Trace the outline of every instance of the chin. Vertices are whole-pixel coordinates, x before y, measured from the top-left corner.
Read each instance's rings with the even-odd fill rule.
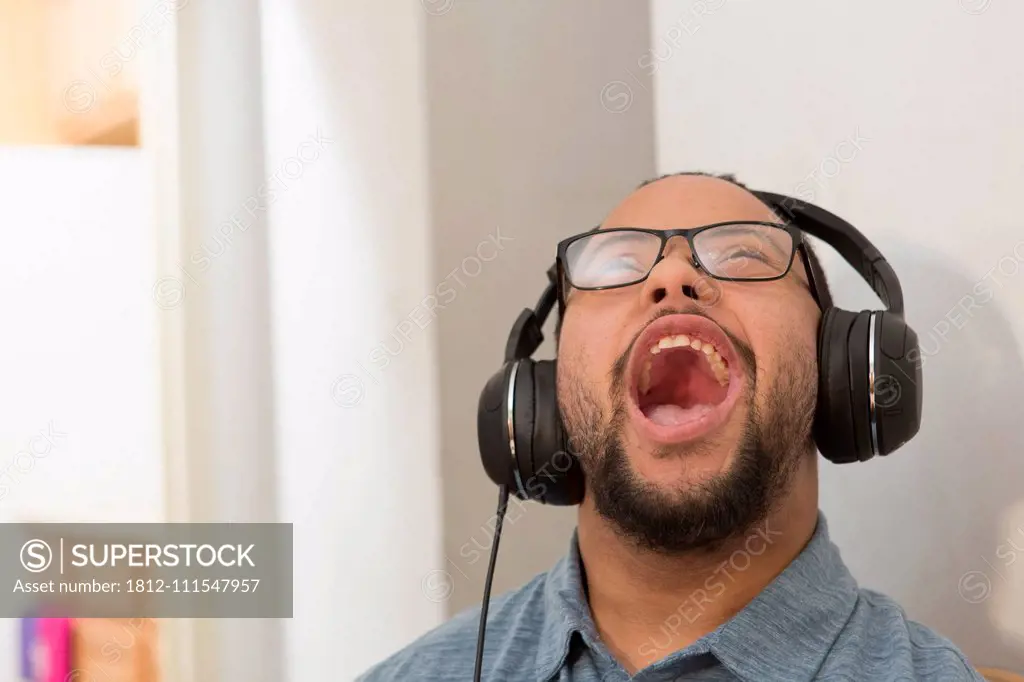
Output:
[[[739,444],[739,436],[725,438],[723,432],[722,437],[683,444],[653,447],[648,443],[644,443],[638,438],[627,447],[629,463],[639,479],[674,497],[685,497],[714,480],[726,477],[736,461]],[[735,414],[741,414],[738,409]]]
[[[631,435],[632,464],[642,478],[661,487],[677,489],[701,482],[726,470],[739,443],[744,400],[748,382],[735,347],[719,326],[703,316],[681,314],[662,317],[647,327],[634,344],[627,366],[626,399],[626,429]]]

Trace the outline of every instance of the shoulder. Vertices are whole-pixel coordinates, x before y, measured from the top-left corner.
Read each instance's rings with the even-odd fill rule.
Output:
[[[920,623],[909,619],[901,606],[891,598],[877,591],[862,588],[858,590],[858,596],[853,612],[828,656],[821,670],[824,679],[845,679],[844,670],[849,679],[868,680],[928,680],[939,679],[951,682],[970,681],[985,682],[960,649],[944,636]]]
[[[456,679],[472,679],[475,663],[477,639],[481,608],[477,605],[459,613],[363,673],[355,682],[382,682],[394,680],[413,682],[438,682]],[[521,587],[492,598],[488,611],[485,645],[483,679],[492,679],[488,672],[500,669],[524,671],[523,662],[535,656],[541,623],[546,613],[544,602],[547,573],[541,573]]]

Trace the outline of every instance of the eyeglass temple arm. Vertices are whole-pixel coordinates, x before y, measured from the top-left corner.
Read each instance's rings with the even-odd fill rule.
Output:
[[[833,300],[827,288],[825,275],[817,261],[811,259],[805,246],[805,242],[802,238],[797,248],[807,273],[810,292],[815,301],[822,312],[833,306]]]

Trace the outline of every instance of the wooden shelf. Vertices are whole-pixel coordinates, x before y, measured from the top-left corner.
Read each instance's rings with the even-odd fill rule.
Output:
[[[138,71],[139,56],[149,38],[136,16],[137,4],[130,0],[0,0],[0,144],[52,144],[137,146],[139,138]]]
[[[122,89],[110,95],[98,98],[95,106],[84,112],[79,113],[66,110],[58,116],[55,125],[58,137],[64,144],[87,145],[138,146],[138,97],[136,92]]]

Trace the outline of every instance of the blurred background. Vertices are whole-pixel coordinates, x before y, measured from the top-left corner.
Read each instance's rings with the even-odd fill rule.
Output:
[[[1006,0],[849,1],[633,0],[0,0],[0,312],[0,521],[281,521],[295,523],[293,620],[156,620],[156,667],[143,679],[220,681],[354,679],[357,674],[481,598],[497,495],[479,463],[475,417],[479,390],[500,364],[508,329],[521,309],[536,302],[559,239],[591,228],[641,180],[678,169],[730,172],[753,187],[791,194],[833,210],[862,229],[892,262],[904,285],[910,322],[920,335],[926,390],[922,432],[893,457],[850,468],[823,463],[821,503],[843,556],[862,585],[888,593],[918,619],[956,642],[976,665],[1024,669],[1024,448],[1024,221],[1019,204],[1024,178],[1024,64],[1017,43],[1024,5]],[[576,510],[511,504],[493,587],[500,594],[548,568],[566,550]],[[859,310],[879,303],[845,263],[821,247],[838,305]],[[19,679],[18,622],[0,621],[0,682]]]

